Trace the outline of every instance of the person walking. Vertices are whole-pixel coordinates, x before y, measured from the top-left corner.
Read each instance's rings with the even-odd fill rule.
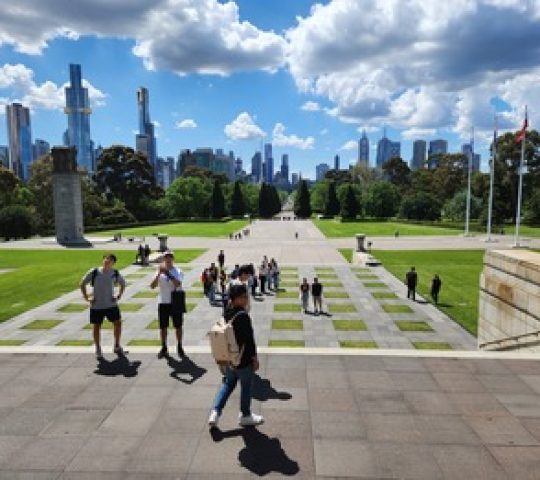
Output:
[[[218,262],[220,270],[221,272],[224,268],[225,262],[225,257],[224,250],[220,250],[220,252],[218,256]]]
[[[215,305],[215,297],[218,279],[218,272],[217,268],[213,262],[208,270],[207,282],[208,286],[207,288],[209,301],[211,305]]]
[[[230,303],[225,313],[224,319],[231,322],[239,349],[242,353],[238,367],[226,366],[224,380],[216,396],[208,420],[209,427],[217,427],[222,412],[229,398],[239,381],[241,390],[240,395],[240,406],[239,425],[244,427],[262,424],[264,420],[261,415],[254,414],[251,410],[252,386],[254,374],[259,368],[259,364],[251,319],[246,310],[248,299],[248,293],[245,285],[233,285],[230,289]]]
[[[436,306],[438,304],[438,300],[439,294],[442,284],[438,274],[435,274],[432,280],[431,287],[431,296]]]
[[[185,298],[183,295],[182,284],[184,275],[182,271],[174,265],[174,254],[170,251],[166,251],[163,256],[163,261],[150,285],[153,290],[159,286],[159,292],[157,301],[158,305],[158,317],[160,332],[160,336],[162,347],[158,354],[158,358],[168,357],[167,335],[170,321],[172,318],[172,324],[176,331],[177,345],[177,354],[182,359],[185,355],[182,345],[182,334],[184,307]],[[174,301],[174,294],[181,300],[183,297],[184,302],[180,301]]]
[[[313,300],[314,307],[314,311],[315,315],[322,313],[322,299],[323,285],[319,282],[317,277],[315,277],[311,286],[311,292]]]
[[[259,271],[260,293],[265,295],[266,291],[266,285],[268,273],[268,266],[267,262],[262,261],[261,266],[259,267]]]
[[[299,287],[300,293],[300,297],[302,304],[302,309],[304,313],[308,313],[309,302],[309,298],[310,286],[307,280],[308,279],[304,277],[302,282]]]
[[[412,296],[412,300],[415,301],[415,297],[416,289],[418,281],[418,276],[414,266],[412,266],[409,272],[407,272],[405,280],[405,284],[407,285],[407,298],[411,298]]]
[[[119,356],[126,354],[120,345],[121,329],[121,314],[118,303],[124,292],[126,285],[125,279],[114,267],[117,261],[117,257],[114,254],[110,253],[103,256],[101,267],[91,268],[83,277],[80,284],[81,293],[86,301],[90,303],[90,316],[89,320],[93,327],[93,336],[95,347],[95,356],[100,361],[103,357],[101,346],[101,327],[105,317],[109,321],[113,323],[113,329],[114,343],[113,352]],[[93,288],[93,292],[90,296],[86,288],[89,284]],[[119,285],[119,291],[115,295],[115,287]]]
[[[279,277],[280,273],[279,268],[277,262],[273,257],[270,261],[270,263],[272,270],[272,277],[273,287],[275,291],[279,291]]]

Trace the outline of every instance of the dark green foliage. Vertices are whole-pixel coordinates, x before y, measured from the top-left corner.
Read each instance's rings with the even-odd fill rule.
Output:
[[[463,222],[466,216],[467,190],[463,190],[456,193],[453,198],[452,198],[445,203],[443,209],[443,215],[445,219],[451,220],[457,222]],[[481,213],[482,207],[482,200],[475,196],[471,195],[471,200],[470,219],[477,219]]]
[[[349,170],[340,170],[330,169],[325,175],[325,179],[329,180],[334,181],[339,185],[343,183],[350,183],[353,181],[351,173]]]
[[[359,213],[359,204],[356,197],[353,187],[349,184],[347,187],[346,194],[343,202],[341,206],[341,217],[344,219],[351,220],[356,218]]]
[[[263,218],[270,218],[275,215],[281,211],[281,201],[278,193],[275,186],[264,183],[261,186],[259,194],[259,215]]]
[[[382,181],[378,181],[370,185],[366,193],[365,200],[365,207],[366,215],[379,218],[387,218],[395,216],[398,211],[400,203],[400,195],[398,189],[391,183]]]
[[[299,183],[296,196],[295,198],[294,209],[295,214],[300,218],[309,218],[312,212],[311,208],[310,199],[310,193],[307,184],[306,180],[301,180]]]
[[[35,225],[32,212],[28,207],[17,205],[12,205],[0,209],[0,236],[7,240],[21,238],[27,238],[31,236],[35,233]]]
[[[242,191],[240,181],[235,181],[234,186],[231,202],[231,215],[234,217],[244,216],[246,212],[246,208]]]
[[[540,225],[540,190],[535,190],[529,197],[525,205],[524,212],[524,222],[534,225]]]
[[[410,186],[410,169],[406,162],[405,162],[399,157],[394,157],[385,162],[382,168],[385,179],[398,187],[402,191],[406,189]]]
[[[211,206],[211,218],[222,218],[226,216],[225,201],[223,193],[221,186],[220,181],[216,179],[213,186]]]
[[[333,181],[331,181],[328,186],[328,193],[325,206],[324,214],[328,216],[335,216],[339,214],[340,210],[340,205],[339,201],[337,197],[336,187],[336,183]]]
[[[198,177],[180,177],[175,180],[167,190],[165,197],[168,212],[171,217],[176,218],[187,218],[192,217],[203,218],[209,216],[211,198],[213,189],[213,186],[210,179]]]
[[[399,214],[402,218],[418,220],[437,220],[440,216],[441,210],[441,206],[435,196],[425,192],[416,192],[405,196],[402,201]]]

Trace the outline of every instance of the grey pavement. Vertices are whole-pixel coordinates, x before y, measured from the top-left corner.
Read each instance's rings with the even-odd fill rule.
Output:
[[[177,479],[281,477],[287,476],[310,479],[348,478],[383,479],[539,479],[540,466],[540,363],[536,360],[483,359],[364,356],[261,354],[261,368],[255,380],[253,410],[263,414],[266,421],[261,427],[241,429],[237,424],[239,394],[234,392],[223,414],[219,430],[209,431],[205,419],[222,378],[209,355],[192,353],[190,360],[158,360],[154,355],[133,353],[128,359],[114,360],[111,355],[98,365],[91,354],[12,354],[0,354],[0,479]]]

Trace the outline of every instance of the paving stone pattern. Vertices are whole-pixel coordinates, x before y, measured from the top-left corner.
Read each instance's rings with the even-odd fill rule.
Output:
[[[220,421],[220,429],[209,432],[206,423],[209,407],[222,379],[209,355],[193,354],[189,360],[159,360],[151,354],[130,354],[129,359],[109,360],[98,365],[91,354],[33,354],[0,354],[0,478],[66,479],[176,479],[281,477],[290,476],[308,479],[339,478],[400,479],[537,479],[540,468],[540,365],[539,361],[365,356],[261,355],[261,368],[255,381],[253,410],[262,413],[267,421],[257,429],[237,427],[239,395],[235,390]]]

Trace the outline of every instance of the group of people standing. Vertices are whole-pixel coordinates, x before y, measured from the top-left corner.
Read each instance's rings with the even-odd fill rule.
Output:
[[[322,304],[323,285],[319,281],[317,277],[314,278],[311,286],[308,282],[307,278],[304,277],[302,282],[299,287],[300,292],[299,296],[302,304],[302,309],[304,313],[309,313],[309,299],[311,294],[314,309],[313,312],[316,316],[323,313]]]
[[[415,267],[413,265],[410,270],[406,274],[404,283],[407,287],[407,298],[416,301],[416,291],[418,283],[418,275]],[[442,282],[438,274],[434,274],[431,283],[430,294],[434,303],[437,305]]]

